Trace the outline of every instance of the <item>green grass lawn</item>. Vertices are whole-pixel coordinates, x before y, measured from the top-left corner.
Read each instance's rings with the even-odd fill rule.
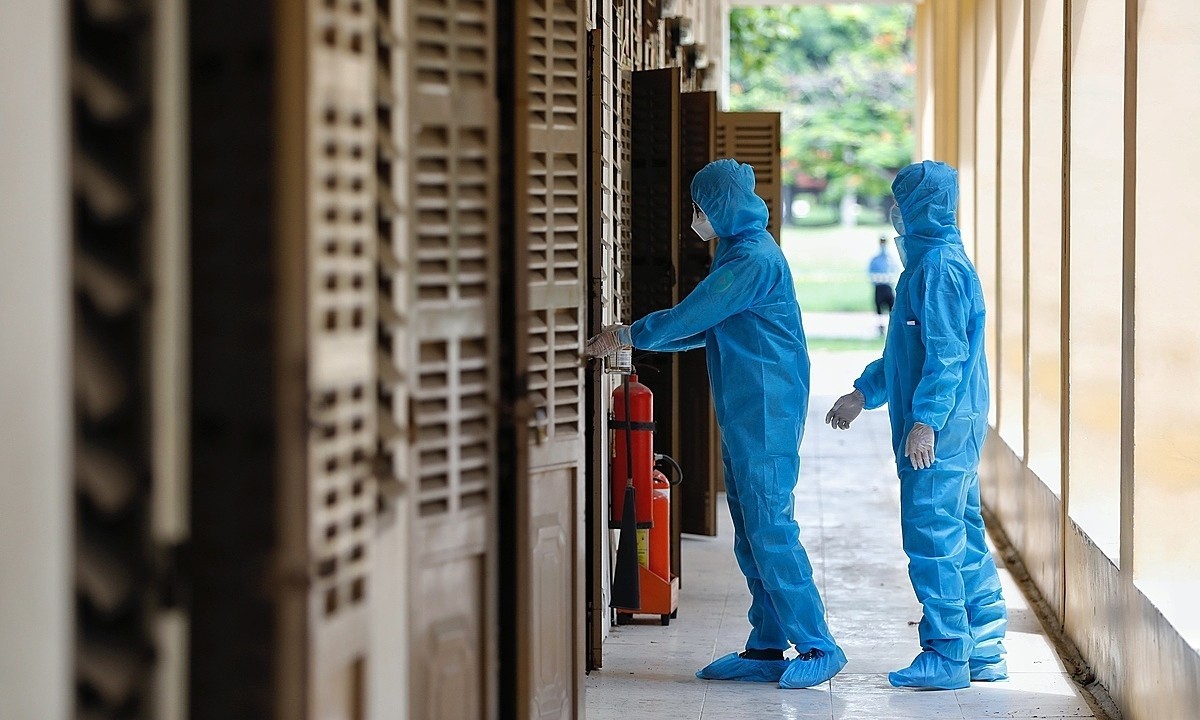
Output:
[[[878,251],[878,238],[882,235],[891,238],[895,233],[889,225],[861,225],[850,229],[837,226],[819,228],[784,228],[782,232],[782,248],[791,268],[796,285],[798,301],[805,312],[873,312],[873,289],[867,277],[867,267],[870,260]]]
[[[822,280],[802,280],[797,277],[796,284],[797,299],[804,312],[873,312],[873,289],[862,281],[820,279]]]

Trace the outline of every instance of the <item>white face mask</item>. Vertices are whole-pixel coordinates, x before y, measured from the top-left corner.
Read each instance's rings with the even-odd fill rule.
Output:
[[[891,210],[890,215],[890,220],[897,233],[902,236],[905,234],[905,227],[902,215],[898,205],[894,205]]]
[[[711,224],[706,216],[699,208],[694,206],[694,215],[691,227],[701,240],[707,242],[715,239],[717,235]]]
[[[894,205],[891,210],[890,215],[890,220],[898,235],[894,240],[901,263],[905,268],[907,265],[907,255],[905,245],[905,227],[901,211],[898,205]]]

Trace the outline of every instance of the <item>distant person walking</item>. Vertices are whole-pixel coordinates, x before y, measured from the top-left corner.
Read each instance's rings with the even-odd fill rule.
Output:
[[[895,302],[894,281],[898,270],[892,257],[888,252],[886,236],[879,236],[880,252],[870,260],[868,271],[869,277],[874,287],[874,297],[875,309],[878,319],[878,331],[881,336],[885,335],[886,329],[885,318],[890,315]]]

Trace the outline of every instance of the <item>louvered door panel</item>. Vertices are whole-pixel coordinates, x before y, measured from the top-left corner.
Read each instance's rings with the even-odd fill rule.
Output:
[[[756,186],[755,191],[767,204],[770,215],[768,229],[776,240],[780,242],[782,192],[780,148],[780,114],[772,112],[723,112],[718,115],[717,150],[719,156],[733,158],[753,166],[755,171]]]
[[[622,168],[622,128],[629,128],[621,119],[621,71],[617,58],[619,36],[615,8],[606,4],[600,11],[599,28],[590,32],[589,143],[589,171],[591,192],[589,198],[589,257],[591,284],[588,336],[594,335],[610,324],[628,320],[621,302],[628,281],[627,266],[628,252],[621,239],[628,239],[628,194],[622,191],[621,177],[628,175]],[[608,420],[615,377],[605,373],[601,362],[593,363],[587,413],[589,525],[588,654],[589,669],[603,667],[603,642],[608,633],[611,560],[608,550],[609,468]]]
[[[379,511],[374,542],[372,593],[370,604],[372,630],[368,674],[368,716],[372,718],[407,717],[411,660],[409,653],[409,558],[415,539],[411,537],[412,468],[409,436],[411,425],[409,414],[411,361],[410,294],[412,266],[409,249],[408,222],[410,212],[408,115],[411,110],[408,89],[408,17],[402,5],[390,0],[375,0],[376,80],[375,94],[376,136],[375,150],[377,319],[377,391],[372,397],[377,404]]]
[[[632,285],[633,279],[633,185],[634,175],[632,171],[633,123],[633,74],[625,65],[618,62],[615,91],[618,174],[616,184],[619,189],[618,238],[620,278],[618,282],[618,305],[621,316],[628,323],[635,319],[633,315]]]
[[[598,332],[605,326],[617,322],[623,315],[624,308],[620,305],[623,282],[622,267],[627,255],[620,240],[626,224],[622,213],[624,206],[621,184],[622,174],[619,138],[621,128],[619,79],[620,72],[612,53],[616,38],[610,25],[607,30],[596,29],[590,32],[589,47],[591,67],[589,94],[589,171],[591,194],[588,199],[589,203],[592,299],[594,317],[588,331],[589,336]]]
[[[713,467],[712,432],[715,421],[710,392],[705,350],[697,349],[678,356],[680,393],[679,408],[679,463],[687,479],[676,490],[679,524],[683,532],[716,536],[716,477],[719,467]],[[701,241],[690,227],[693,214],[690,189],[695,174],[716,157],[717,98],[714,92],[684,93],[681,97],[681,180],[679,232],[680,269],[678,294],[682,300],[709,274],[714,244]]]
[[[376,450],[376,270],[375,115],[376,74],[374,4],[307,0],[307,31],[310,45],[306,83],[307,137],[306,327],[308,436],[307,441],[306,545],[310,573],[305,604],[307,645],[304,649],[306,718],[362,718],[369,650],[372,546],[377,486],[372,459]]]
[[[411,647],[410,708],[411,718],[492,717],[496,714],[496,559],[495,555],[497,347],[497,142],[495,8],[489,0],[410,0],[396,9],[407,14],[407,92],[409,215],[403,222],[407,231],[407,341],[411,477],[415,488],[410,566]]]
[[[645,43],[642,29],[643,11],[641,0],[633,0],[629,2],[621,2],[617,8],[618,24],[620,28],[620,55],[618,59],[624,69],[633,70],[643,69],[644,65],[643,51]]]
[[[75,712],[83,718],[145,717],[151,710],[155,647],[151,632],[154,607],[150,513],[152,430],[146,423],[151,397],[145,382],[151,363],[150,309],[145,291],[150,279],[150,259],[146,242],[151,226],[151,116],[149,112],[151,25],[146,9],[134,3],[117,3],[105,8],[74,1],[72,11],[71,63],[73,99],[72,135],[74,327],[73,352],[76,493],[74,576],[75,598]]]
[[[681,204],[679,137],[680,113],[679,68],[658,69],[633,73],[632,114],[632,286],[633,290],[631,319],[635,320],[655,311],[674,307],[678,300],[676,277],[678,266],[679,210]],[[677,458],[679,453],[678,416],[678,364],[674,353],[652,353],[641,356],[637,362],[639,378],[654,393],[655,450]],[[678,573],[680,557],[677,524],[672,529],[672,571]]]
[[[518,203],[526,236],[529,303],[529,399],[534,408],[544,411],[545,420],[536,422],[541,434],[531,454],[532,467],[564,462],[578,462],[581,450],[582,408],[582,371],[577,357],[584,330],[584,281],[585,271],[583,210],[585,173],[584,138],[586,119],[582,80],[586,76],[582,3],[565,0],[531,0],[525,11],[528,90],[525,101],[522,176],[517,179],[525,193]]]
[[[532,414],[528,426],[516,434],[519,442],[516,496],[517,602],[516,652],[517,717],[570,719],[582,708],[583,638],[583,435],[583,369],[578,357],[587,318],[584,192],[586,177],[586,51],[585,42],[586,0],[530,0],[517,6],[515,29],[514,178],[516,237],[515,329],[518,336],[517,378],[524,378],[525,404]]]

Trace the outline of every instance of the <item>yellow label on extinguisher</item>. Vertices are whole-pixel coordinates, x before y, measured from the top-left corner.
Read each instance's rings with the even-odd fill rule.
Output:
[[[638,561],[641,566],[648,568],[649,558],[649,529],[637,529],[637,545]]]

